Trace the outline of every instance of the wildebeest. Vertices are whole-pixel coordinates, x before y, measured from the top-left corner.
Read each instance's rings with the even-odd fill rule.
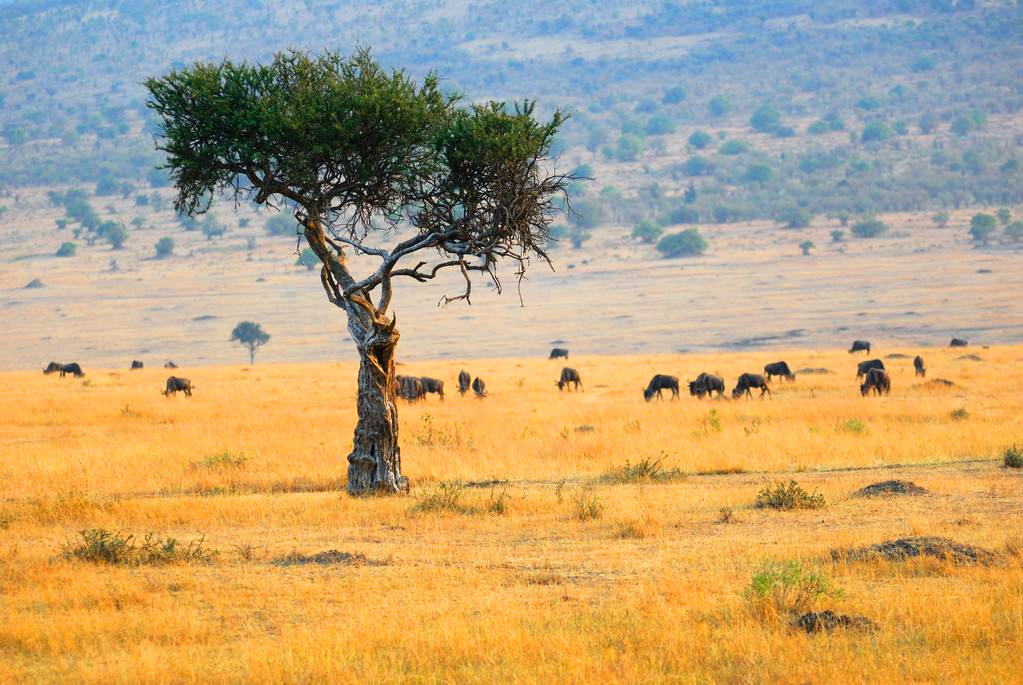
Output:
[[[186,397],[191,397],[192,393],[193,387],[189,379],[172,376],[169,376],[166,382],[166,389],[161,393],[168,397],[180,391],[184,393]]]
[[[716,391],[719,397],[723,396],[725,388],[724,378],[704,372],[699,375],[696,380],[689,382],[689,391],[692,396],[696,396],[701,399],[705,395],[709,395]]]
[[[771,395],[767,380],[763,375],[757,374],[744,373],[739,378],[736,386],[732,392],[732,396],[737,399],[744,394],[751,399],[752,397],[751,389],[758,388],[761,390],[760,397],[763,398],[765,394]]]
[[[915,376],[926,377],[926,370],[925,366],[924,361],[921,356],[917,355],[914,359],[913,364],[914,362]]]
[[[890,387],[891,383],[889,374],[884,369],[872,368],[866,375],[865,381],[860,385],[861,395],[866,396],[873,389],[879,397],[882,394],[890,394]]]
[[[648,401],[656,394],[659,399],[663,399],[662,390],[671,390],[673,400],[679,398],[679,382],[677,377],[663,374],[658,374],[653,376],[648,385],[643,392],[644,399]]]
[[[569,356],[569,350],[562,348],[553,348],[550,352],[549,359],[563,358],[567,359]]]
[[[139,370],[144,368],[144,362],[137,360],[133,360],[131,363],[130,370]]]
[[[857,372],[856,379],[858,380],[863,377],[872,369],[877,369],[884,370],[885,368],[883,362],[879,359],[874,359],[861,362],[857,365]]]
[[[398,396],[410,402],[414,402],[425,398],[425,389],[422,381],[420,378],[412,376],[396,375],[395,378],[397,387],[396,392]]]
[[[768,382],[770,382],[773,376],[779,376],[790,381],[795,381],[795,374],[792,373],[785,361],[779,361],[765,365],[764,369]]]
[[[171,369],[175,369],[179,366],[172,361],[168,361],[164,364],[164,368]]]
[[[444,382],[443,380],[426,377],[420,377],[419,380],[421,381],[424,393],[437,393],[442,401],[444,398]]]
[[[50,362],[43,372],[45,374],[59,373],[59,377],[63,377],[69,373],[76,377],[80,377],[84,376],[84,372],[81,368],[79,364],[74,362],[66,364],[63,364],[55,362]]]
[[[469,391],[471,384],[471,376],[467,371],[461,370],[458,376],[458,392],[462,395]]]
[[[950,347],[967,347],[969,342],[965,339],[953,337],[950,342]]]
[[[574,384],[576,390],[579,390],[581,386],[581,379],[577,370],[569,367],[564,367],[561,372],[560,379],[554,383],[558,386],[559,390],[564,390],[567,385]]]
[[[871,344],[869,341],[861,340],[855,340],[852,345],[848,352],[851,353],[862,351],[869,355],[871,348]]]
[[[476,397],[481,398],[486,397],[487,393],[484,381],[480,378],[476,377],[473,381],[471,386]]]

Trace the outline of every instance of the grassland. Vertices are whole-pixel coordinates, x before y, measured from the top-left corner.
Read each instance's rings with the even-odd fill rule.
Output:
[[[103,682],[719,682],[1012,682],[1023,669],[1023,569],[1019,561],[1021,473],[1000,466],[1004,449],[1023,440],[1023,347],[985,349],[890,349],[927,358],[930,377],[953,381],[950,387],[915,379],[908,359],[888,359],[894,382],[891,397],[862,399],[853,380],[855,359],[843,351],[791,351],[754,354],[574,358],[586,391],[560,394],[553,385],[560,364],[534,359],[407,364],[400,371],[453,379],[462,366],[485,378],[492,395],[483,401],[456,396],[401,408],[403,463],[414,487],[410,497],[352,499],[340,493],[354,419],[354,366],[348,363],[181,369],[196,385],[195,398],[162,398],[163,369],[135,372],[89,369],[84,381],[25,372],[0,374],[0,680]],[[751,609],[742,595],[753,573],[768,560],[798,560],[830,577],[845,593],[817,606],[867,616],[880,629],[809,636]],[[795,369],[818,367],[833,370],[776,386],[773,400],[644,402],[639,391],[654,371],[692,378],[701,370],[721,372],[728,380],[782,357]],[[89,528],[201,540],[218,554],[208,563],[126,566],[65,559],[61,549]],[[998,564],[962,567],[942,562],[832,561],[828,552],[909,535],[939,535],[996,551]],[[752,507],[764,480],[795,480],[827,502],[821,509],[785,512]],[[922,496],[861,499],[854,494],[861,486],[892,478],[908,479],[930,491]],[[608,478],[626,464],[662,458],[673,479]],[[322,564],[303,557],[331,550],[352,554],[327,557]]]

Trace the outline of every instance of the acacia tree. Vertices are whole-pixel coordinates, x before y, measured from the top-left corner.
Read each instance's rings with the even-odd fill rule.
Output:
[[[461,274],[465,288],[441,301],[470,300],[473,279],[486,278],[501,289],[497,263],[510,260],[519,279],[533,257],[546,261],[549,227],[571,176],[556,173],[550,160],[552,140],[564,120],[558,111],[548,121],[536,118],[533,102],[460,106],[458,96],[443,93],[433,73],[418,84],[403,71],[385,71],[363,50],[348,58],[331,53],[315,56],[293,51],[277,54],[270,65],[197,63],[147,82],[149,105],[161,119],[162,132],[156,146],[167,153],[166,167],[177,191],[177,210],[193,216],[207,210],[213,197],[226,194],[294,212],[298,233],[321,262],[320,279],[329,301],[343,312],[360,357],[356,426],[352,451],[348,456],[348,491],[353,494],[407,491],[407,479],[402,475],[395,396],[394,357],[399,335],[391,308],[395,278],[425,282],[452,268]]]
[[[254,364],[254,358],[256,350],[267,343],[270,339],[270,335],[263,331],[259,323],[244,321],[236,325],[232,332],[230,339],[231,342],[236,342],[248,348],[250,359],[250,364]]]

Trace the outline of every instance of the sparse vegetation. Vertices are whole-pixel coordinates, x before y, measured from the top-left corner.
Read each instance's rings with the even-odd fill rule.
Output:
[[[623,484],[645,482],[673,482],[685,479],[686,475],[682,470],[676,467],[667,468],[664,464],[668,456],[663,454],[657,458],[646,458],[633,463],[627,460],[623,466],[611,468],[605,471],[601,478],[603,482],[611,484]]]
[[[80,540],[65,543],[63,550],[65,558],[95,563],[130,566],[159,565],[178,563],[197,563],[208,564],[213,562],[219,553],[207,547],[203,538],[182,545],[177,539],[170,537],[163,538],[148,532],[141,541],[137,541],[133,535],[97,528],[84,530],[79,533]]]
[[[1014,445],[1005,451],[1003,461],[1005,467],[1017,469],[1023,468],[1023,449],[1020,448]]]
[[[754,615],[761,618],[772,619],[787,618],[813,609],[817,602],[826,597],[837,598],[842,596],[842,591],[834,585],[821,570],[810,568],[798,561],[767,562],[753,574],[744,594],[747,604]]]
[[[70,257],[75,255],[77,246],[74,242],[63,242],[56,252],[56,256],[61,257]]]
[[[791,510],[796,509],[818,509],[825,505],[824,496],[818,493],[809,493],[793,479],[788,482],[778,481],[774,483],[766,482],[757,495],[755,502],[756,508],[767,508]]]
[[[689,228],[677,233],[673,233],[661,238],[657,245],[657,249],[665,258],[673,258],[703,255],[709,245],[696,228]]]

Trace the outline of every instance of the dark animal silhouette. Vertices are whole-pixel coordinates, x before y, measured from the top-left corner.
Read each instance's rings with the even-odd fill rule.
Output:
[[[396,375],[395,378],[397,387],[396,392],[398,396],[407,401],[412,402],[418,401],[425,398],[425,389],[421,379],[413,376]]]
[[[757,374],[744,373],[739,378],[736,386],[732,392],[732,396],[737,399],[744,394],[751,399],[752,397],[751,389],[758,388],[761,390],[760,397],[763,398],[765,394],[772,394],[767,384],[767,380],[763,375]]]
[[[484,381],[481,378],[477,377],[472,381],[472,388],[474,393],[476,397],[481,398],[486,397],[487,393]]]
[[[890,389],[891,383],[889,374],[884,369],[872,368],[866,375],[865,381],[861,384],[860,388],[862,396],[867,396],[871,390],[874,390],[879,397],[882,394],[890,394]]]
[[[702,399],[704,395],[709,395],[716,391],[719,397],[724,396],[725,384],[723,378],[712,374],[701,373],[695,381],[689,381],[689,387],[690,395],[695,396]]]
[[[867,360],[869,361],[860,362],[857,366],[857,372],[856,379],[858,380],[863,377],[872,369],[879,369],[884,370],[885,368],[883,362],[879,359]]]
[[[950,342],[950,347],[967,347],[969,342],[965,339],[957,338],[953,337]]]
[[[563,358],[567,359],[569,356],[569,350],[562,348],[553,348],[550,352],[549,359]]]
[[[431,393],[438,394],[442,401],[444,398],[444,380],[425,377],[420,377],[419,380],[421,381],[424,393]]]
[[[192,395],[193,386],[189,379],[172,376],[169,376],[166,382],[166,387],[163,393],[167,397],[180,391],[184,393],[186,397],[191,397]]]
[[[168,361],[164,364],[164,368],[171,369],[175,369],[179,366],[172,361]]]
[[[564,390],[567,385],[574,384],[576,390],[580,389],[582,384],[581,379],[577,370],[569,367],[564,367],[561,372],[560,378],[556,383],[560,390]]]
[[[926,369],[923,358],[919,355],[914,358],[913,364],[914,363],[915,372],[915,376],[926,377]]]
[[[770,382],[773,376],[779,376],[784,379],[791,381],[795,381],[795,374],[793,374],[785,361],[779,361],[765,365],[764,369],[768,382]]]
[[[848,352],[851,353],[862,351],[869,355],[871,348],[871,344],[869,341],[861,340],[855,340],[852,345]]]
[[[677,377],[663,374],[658,374],[653,376],[648,385],[643,392],[644,399],[648,401],[656,394],[659,399],[663,399],[662,390],[669,390],[673,393],[671,399],[677,399],[679,396],[679,382]]]
[[[144,368],[144,362],[137,360],[133,360],[131,363],[130,370],[139,370]]]
[[[458,376],[458,392],[462,395],[469,391],[471,384],[471,376],[467,371],[461,370]]]
[[[43,372],[45,374],[59,373],[59,377],[64,377],[65,375],[70,373],[76,377],[81,377],[85,375],[79,364],[74,362],[66,364],[63,364],[55,362],[50,362]]]

